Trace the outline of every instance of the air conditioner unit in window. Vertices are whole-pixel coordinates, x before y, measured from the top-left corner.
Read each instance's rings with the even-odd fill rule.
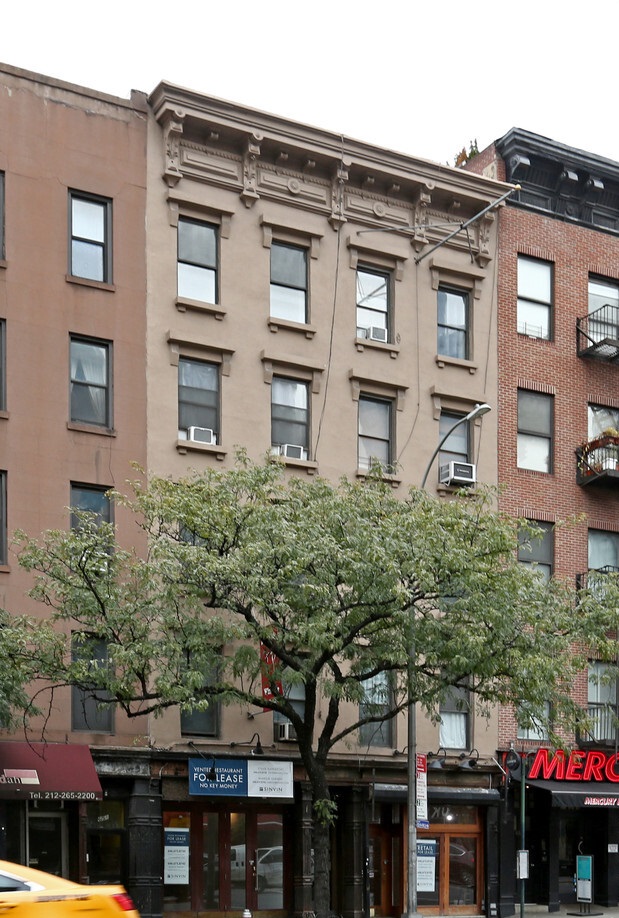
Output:
[[[307,459],[307,450],[300,445],[292,444],[282,444],[280,447],[280,455],[290,458],[300,459],[304,460]]]
[[[439,478],[440,484],[464,486],[467,485],[472,485],[476,483],[476,468],[475,464],[457,461],[451,461],[444,465],[440,466]]]
[[[382,342],[386,343],[388,340],[388,334],[386,328],[372,326],[367,329],[367,337],[373,340]]]
[[[275,724],[276,732],[276,740],[285,742],[296,741],[296,733],[293,724],[289,721],[288,721]]]
[[[216,445],[216,436],[213,429],[194,426],[190,426],[188,429],[188,439],[192,441],[213,445]]]

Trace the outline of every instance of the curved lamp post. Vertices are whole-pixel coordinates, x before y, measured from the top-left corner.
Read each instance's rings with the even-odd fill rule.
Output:
[[[407,732],[408,746],[407,781],[408,854],[407,863],[407,907],[406,918],[419,918],[417,891],[417,774],[416,709],[415,700],[412,696],[412,681],[415,659],[415,626],[413,609],[410,625],[409,664],[408,683],[409,687]],[[487,413],[492,409],[487,403],[480,403],[466,415],[456,421],[445,435],[441,438],[428,463],[421,482],[421,489],[424,489],[431,468],[438,453],[455,428]]]

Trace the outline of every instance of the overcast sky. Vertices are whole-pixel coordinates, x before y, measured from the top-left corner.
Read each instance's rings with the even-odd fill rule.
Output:
[[[590,0],[586,3],[521,0],[507,3],[406,0],[311,0],[305,3],[275,0],[175,0],[107,0],[101,4],[72,0],[4,2],[0,35],[0,61],[126,98],[132,88],[150,93],[161,79],[419,157],[452,164],[457,151],[477,138],[480,150],[514,125],[619,162],[619,120],[617,116],[617,33],[619,5],[615,0]]]

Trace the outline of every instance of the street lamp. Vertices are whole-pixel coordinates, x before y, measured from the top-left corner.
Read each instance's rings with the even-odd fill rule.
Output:
[[[447,440],[456,428],[491,411],[491,406],[486,403],[476,404],[475,408],[466,415],[456,421],[442,438],[433,453],[426,468],[421,484],[421,489],[424,490],[428,476],[434,460]]]
[[[407,781],[408,856],[407,861],[407,907],[406,918],[418,918],[417,879],[417,760],[416,707],[412,686],[415,662],[415,621],[413,608],[411,613],[408,670],[408,713],[407,732],[408,748]],[[491,410],[491,406],[486,403],[479,403],[469,413],[457,420],[440,440],[428,463],[421,482],[421,490],[425,488],[429,472],[435,459],[445,442],[457,427],[485,414]]]

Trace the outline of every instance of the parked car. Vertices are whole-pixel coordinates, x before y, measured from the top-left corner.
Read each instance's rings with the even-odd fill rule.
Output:
[[[258,889],[262,890],[268,887],[276,887],[281,889],[283,885],[283,846],[275,846],[264,849],[257,849],[257,869]]]
[[[73,918],[139,918],[139,914],[131,899],[122,886],[91,886],[78,884],[57,876],[10,862],[0,861],[0,912],[10,911],[11,918]]]

